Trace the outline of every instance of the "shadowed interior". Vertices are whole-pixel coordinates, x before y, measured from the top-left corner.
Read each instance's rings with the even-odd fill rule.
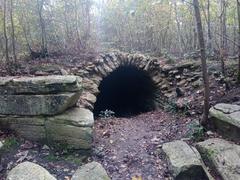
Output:
[[[119,67],[102,80],[99,87],[100,92],[97,97],[97,100],[94,106],[94,115],[98,116],[101,111],[110,110],[115,112],[115,116],[120,117],[124,117],[129,116],[136,115],[140,113],[150,111],[155,108],[155,102],[154,104],[156,89],[157,89],[154,83],[151,78],[146,71],[140,69],[134,66],[130,65],[125,65]]]

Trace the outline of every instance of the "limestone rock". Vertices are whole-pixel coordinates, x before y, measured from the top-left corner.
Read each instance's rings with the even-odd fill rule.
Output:
[[[197,148],[201,154],[205,159],[211,165],[213,169],[217,169],[216,170],[222,178],[224,180],[235,180],[240,179],[240,146],[236,145],[224,140],[216,138],[212,138],[214,139],[209,139],[203,142],[201,142],[197,144]]]
[[[110,180],[109,175],[108,177],[107,173],[104,168],[100,164],[96,162],[92,162],[82,166],[76,171],[72,178],[72,180],[85,180],[83,179],[90,180]]]
[[[238,105],[225,104],[221,103],[223,104],[218,104],[211,108],[210,110],[210,114],[212,121],[218,132],[222,134],[224,136],[234,139],[239,140],[240,136],[240,106]]]
[[[1,77],[0,80],[0,94],[16,95],[19,94],[50,94],[54,93],[71,92],[75,92],[80,91],[82,87],[81,88],[82,81],[80,77],[68,75],[64,76],[58,76],[50,76],[28,77]]]
[[[175,179],[181,180],[185,180],[189,179],[194,180],[202,180],[209,179],[207,174],[208,174],[205,170],[204,166],[201,160],[201,156],[195,148],[191,147],[186,143],[183,141],[178,141],[171,142],[163,144],[162,148],[164,153],[166,154],[169,164],[169,168]]]
[[[29,116],[40,115],[53,115],[58,114],[63,112],[67,109],[75,105],[79,99],[80,93],[66,93],[64,94],[42,95],[0,95],[0,114],[7,115],[21,115],[25,116],[25,115]]]
[[[83,92],[81,96],[81,99],[85,100],[92,104],[94,104],[95,103],[97,99],[96,96],[88,92]]]
[[[91,144],[93,139],[92,128],[94,120],[92,112],[88,110],[80,108],[73,108],[64,114],[56,116],[48,117],[46,121],[46,127],[47,137],[48,141],[65,145],[67,145],[72,149],[81,149],[88,150],[91,148]]]
[[[9,172],[7,176],[7,180],[56,180],[56,178],[51,175],[47,170],[40,166],[36,164],[29,162],[24,162],[18,165]]]
[[[79,127],[92,127],[94,122],[94,120],[93,113],[89,110],[82,108],[75,107],[68,110],[62,114],[54,116],[48,117],[47,120],[48,121],[52,123],[58,124],[62,124],[71,125]]]
[[[45,119],[44,117],[26,117],[8,116],[0,116],[0,129],[9,129],[14,130],[16,134],[20,135],[20,136],[29,140],[37,141],[41,141],[45,139],[45,129],[44,125]]]

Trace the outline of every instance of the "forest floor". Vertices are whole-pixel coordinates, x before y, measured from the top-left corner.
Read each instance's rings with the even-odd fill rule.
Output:
[[[186,137],[189,135],[189,128],[193,120],[190,118],[175,114],[176,115],[168,113],[162,110],[146,113],[130,118],[120,118],[98,119],[96,121],[95,126],[94,159],[102,164],[112,178],[114,180],[128,179],[141,178],[145,180],[150,180],[169,179],[170,175],[167,168],[166,162],[161,153],[161,147],[163,143]]]
[[[0,180],[4,180],[8,171],[10,170],[18,164],[25,161],[30,161],[38,164],[47,169],[50,173],[54,175],[60,180],[69,180],[79,166],[87,162],[94,160],[101,163],[106,169],[113,180],[131,179],[138,176],[145,180],[166,179],[170,178],[165,159],[163,157],[160,150],[163,143],[182,138],[188,136],[190,125],[191,127],[192,118],[177,114],[173,114],[160,110],[157,111],[150,112],[129,118],[119,118],[97,119],[95,122],[94,142],[93,155],[90,157],[80,155],[78,152],[71,153],[67,152],[54,152],[50,150],[48,146],[38,144],[24,140],[11,134],[8,134],[1,132],[0,139],[5,139],[8,145],[3,154],[0,167]],[[191,140],[187,138],[186,140]]]
[[[134,117],[124,118],[108,118],[96,119],[94,129],[94,144],[93,153],[91,157],[81,155],[77,152],[55,152],[50,150],[48,146],[34,143],[20,138],[10,133],[0,132],[0,141],[4,139],[7,145],[2,156],[0,166],[0,180],[4,180],[8,171],[18,164],[24,161],[29,161],[34,162],[46,168],[50,173],[54,175],[60,180],[69,180],[79,166],[87,162],[94,160],[100,162],[106,169],[113,180],[122,180],[135,179],[152,180],[171,179],[170,174],[167,168],[166,162],[160,151],[163,143],[182,138],[190,143],[205,139],[210,136],[214,137],[219,135],[212,133],[204,133],[202,128],[197,123],[199,119],[198,115],[192,116],[187,116],[182,113],[172,113],[161,110],[145,113]],[[95,54],[88,54],[73,58],[70,56],[58,57],[35,61],[31,60],[27,63],[23,61],[19,64],[19,68],[14,74],[19,76],[26,75],[42,75],[59,74],[62,68],[71,73],[78,70],[76,67],[81,68],[80,64],[87,60],[94,58]],[[215,81],[211,81],[211,104],[215,104],[225,93],[225,89],[223,85],[219,85]],[[221,102],[231,102],[233,97],[236,99],[236,93],[240,101],[240,88],[232,90]],[[0,76],[6,76],[7,74],[4,67],[0,67]],[[202,98],[195,102],[201,108]],[[196,97],[200,94],[194,94]]]

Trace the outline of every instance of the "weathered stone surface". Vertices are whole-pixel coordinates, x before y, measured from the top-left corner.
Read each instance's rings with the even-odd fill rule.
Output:
[[[92,127],[94,122],[94,120],[93,113],[89,110],[82,108],[75,107],[68,110],[62,114],[46,118],[48,119],[46,120],[52,123],[59,124],[61,124],[72,125],[78,127]]]
[[[197,144],[197,148],[206,161],[211,165],[213,169],[215,169],[222,178],[222,179],[227,180],[235,180],[240,179],[240,146],[238,145],[233,144],[227,141],[221,139],[213,138]]]
[[[88,101],[90,103],[94,104],[95,103],[97,99],[96,96],[88,92],[83,92],[81,96],[81,99]]]
[[[8,116],[0,116],[0,129],[9,129],[13,130],[19,135],[29,140],[38,141],[43,141],[45,138],[45,126],[44,128],[45,118],[43,117],[26,117]]]
[[[1,158],[2,150],[4,145],[2,141],[0,141],[0,160],[1,162]]]
[[[175,64],[170,64],[163,58],[155,58],[142,55],[137,53],[133,54],[125,53],[117,51],[113,51],[112,53],[107,53],[99,54],[92,62],[87,62],[84,68],[87,71],[84,75],[84,79],[88,79],[83,84],[84,93],[90,93],[96,96],[98,94],[98,90],[96,86],[99,86],[103,78],[116,69],[120,66],[134,66],[147,72],[149,76],[159,88],[163,100],[160,102],[156,100],[156,107],[162,107],[162,105],[172,101],[172,97],[167,97],[166,94],[171,94],[175,92],[176,86],[185,90],[185,87],[189,87],[183,96],[188,98],[191,106],[195,99],[191,97],[193,90],[200,86],[187,86],[191,83],[195,83],[201,76],[199,63],[190,63],[187,61]],[[80,96],[80,106],[85,107],[89,109],[93,109],[95,98],[92,96]],[[92,81],[94,85],[91,87]],[[78,73],[81,75],[84,73]],[[87,81],[90,79],[89,83]]]
[[[82,166],[76,171],[72,178],[72,180],[85,180],[83,179],[90,180],[110,180],[109,175],[108,177],[107,173],[104,168],[100,164],[96,162],[92,162]]]
[[[29,162],[24,162],[18,165],[9,172],[7,176],[7,180],[56,180],[56,178],[51,175],[47,170],[40,166],[36,164]]]
[[[41,95],[0,95],[0,114],[9,115],[23,115],[23,116],[27,115],[31,116],[36,115],[52,115],[59,114],[63,112],[70,107],[74,106],[77,102],[80,95],[80,93],[67,93],[63,94]]]
[[[16,95],[19,94],[48,94],[66,92],[76,92],[81,90],[81,82],[82,82],[81,78],[76,76],[67,75],[65,76],[50,76],[28,77],[0,77],[0,94]]]
[[[239,105],[223,104],[218,104],[216,105],[210,109],[210,114],[212,121],[218,132],[222,134],[223,136],[238,140],[239,140],[240,136],[240,107]]]
[[[165,143],[162,148],[164,153],[166,154],[169,164],[169,168],[174,178],[180,180],[185,180],[189,179],[194,180],[202,180],[209,179],[206,171],[205,170],[204,165],[201,160],[201,157],[197,150],[193,147],[189,146],[188,144],[183,141],[175,141],[173,142]]]
[[[93,139],[92,130],[93,123],[94,121],[92,112],[88,110],[79,108],[73,108],[64,114],[47,118],[46,125],[47,139],[52,142],[57,143],[69,145],[69,148],[78,149],[84,149],[86,150],[91,148],[91,144]]]

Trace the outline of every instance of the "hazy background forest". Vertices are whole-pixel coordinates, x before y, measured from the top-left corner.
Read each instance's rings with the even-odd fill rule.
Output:
[[[104,48],[117,48],[124,51],[133,51],[150,52],[156,55],[178,56],[185,57],[197,55],[197,51],[199,50],[194,10],[191,2],[179,0],[70,0],[1,0],[0,19],[1,28],[0,33],[0,59],[4,60],[8,52],[10,61],[18,59],[30,53],[33,57],[38,56],[41,51],[43,57],[46,53],[73,53],[82,52],[88,50],[100,50]],[[200,6],[208,55],[237,56],[239,35],[238,26],[237,0],[200,0]]]

